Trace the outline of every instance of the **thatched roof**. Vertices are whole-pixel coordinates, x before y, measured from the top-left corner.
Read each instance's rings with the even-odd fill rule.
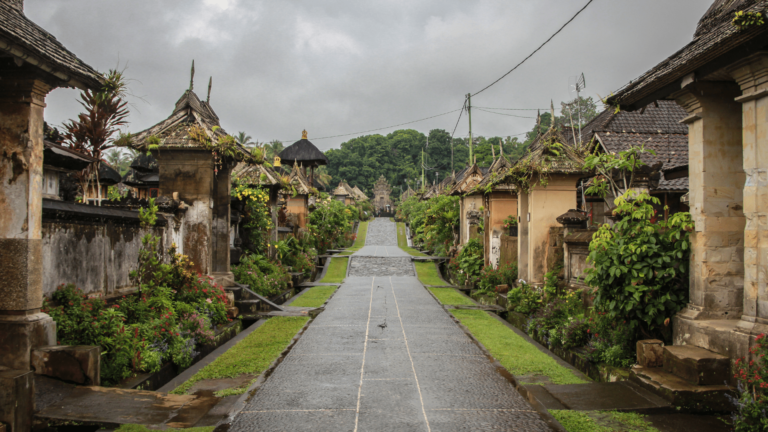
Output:
[[[367,195],[360,190],[357,186],[353,186],[352,190],[355,195],[355,199],[358,200],[363,201],[368,199]]]
[[[1,0],[0,5],[0,52],[11,55],[17,62],[27,63],[50,74],[52,79],[48,82],[57,86],[75,87],[83,89],[95,89],[101,87],[103,79],[99,73],[68,50],[52,35],[27,18],[23,11],[23,0]]]
[[[764,12],[768,6],[768,0],[715,0],[698,24],[693,41],[642,75],[625,86],[607,100],[612,105],[617,105],[624,109],[639,109],[656,100],[665,98],[681,88],[685,77],[695,72],[697,80],[709,80],[708,75],[712,75],[711,80],[721,80],[715,72],[735,60],[734,53],[741,59],[753,52],[765,49],[768,38],[768,25],[753,26],[745,29],[740,29],[732,23],[735,11]]]
[[[407,190],[401,195],[401,201],[405,201],[406,200],[412,196],[416,194],[416,193],[409,185]]]
[[[355,199],[355,193],[351,187],[344,181],[342,180],[339,184],[337,188],[333,190],[333,195],[338,196],[349,196]]]
[[[515,165],[502,155],[497,159],[495,160],[482,179],[476,186],[478,188],[486,187],[497,179],[504,176],[507,171]],[[501,182],[492,185],[492,191],[511,191],[517,188],[513,185],[508,183]]]
[[[233,178],[238,180],[245,181],[249,184],[254,185],[266,186],[267,187],[280,185],[280,174],[273,169],[262,165],[250,165],[243,163],[236,166],[233,170],[232,175]]]
[[[130,167],[138,172],[145,173],[155,173],[159,172],[158,162],[154,156],[145,152],[140,152],[138,156],[131,161]]]
[[[302,167],[300,166],[294,165],[292,170],[289,176],[289,180],[291,184],[293,184],[296,190],[297,194],[302,195],[309,195],[312,188],[307,178],[302,172]]]
[[[114,185],[120,183],[122,179],[119,173],[106,162],[101,162],[99,165],[99,181],[101,185]]]
[[[134,187],[157,187],[159,184],[159,175],[156,173],[142,173],[132,168],[128,170],[125,176],[122,177],[122,183]]]
[[[484,175],[488,172],[488,168],[480,168],[476,163],[469,167],[466,167],[457,175],[455,183],[448,193],[450,195],[462,195],[471,192],[483,179]]]
[[[556,127],[551,127],[548,131],[537,137],[529,147],[529,154],[525,157],[521,159],[518,163],[531,163],[535,165],[546,166],[546,172],[550,174],[564,174],[581,173],[584,164],[584,160],[581,155],[582,149],[573,144],[569,144],[569,140],[565,137],[560,128]],[[561,144],[558,148],[553,147],[554,144]]]
[[[97,160],[95,158],[88,156],[66,147],[54,143],[49,141],[44,141],[43,165],[49,166],[69,171],[81,171]]]
[[[302,164],[307,167],[323,165],[327,165],[329,162],[328,158],[312,143],[307,138],[306,131],[304,131],[302,139],[294,143],[286,148],[278,155],[281,159],[283,164],[287,164],[291,165],[298,164]]]
[[[227,134],[221,127],[218,117],[208,102],[201,101],[191,89],[186,91],[176,103],[173,113],[165,120],[135,135],[132,140],[132,147],[146,151],[149,137],[155,137],[159,139],[158,147],[165,150],[180,149],[205,149],[204,145],[190,137],[190,131],[196,127],[202,129],[209,139],[214,140],[224,138]],[[245,148],[236,143],[237,148],[245,155],[249,154]]]

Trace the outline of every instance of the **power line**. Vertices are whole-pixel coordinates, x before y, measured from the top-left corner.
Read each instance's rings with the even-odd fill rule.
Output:
[[[392,128],[406,125],[423,121],[438,117],[459,111],[464,109],[462,108],[446,112],[432,116],[408,122],[385,127],[364,131],[344,134],[338,135],[315,138],[312,140],[319,140],[326,139],[335,138],[354,135],[358,135]],[[290,139],[286,140],[282,140],[286,142],[291,140]]]
[[[583,7],[569,20],[558,30],[551,36],[541,45],[529,55],[525,58],[519,63],[499,78],[471,96],[475,96],[481,93],[497,83],[510,74],[523,64],[535,54],[540,50],[556,36],[578,16],[582,12],[595,0],[589,0],[584,7]]]
[[[475,109],[477,109],[484,112],[491,113],[504,116],[508,116],[512,117],[528,119],[536,119],[536,117],[521,116],[503,113],[500,113],[487,110],[475,107]]]
[[[479,107],[475,106],[475,108],[486,109],[502,110],[519,111],[533,111],[548,110],[551,108],[503,108],[483,107]]]

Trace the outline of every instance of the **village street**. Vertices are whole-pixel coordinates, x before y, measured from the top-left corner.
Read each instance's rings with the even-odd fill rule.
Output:
[[[353,255],[350,274],[331,299],[323,313],[312,323],[292,350],[233,422],[231,431],[416,431],[505,430],[536,431],[549,429],[542,419],[505,378],[498,374],[491,362],[433,298],[416,277],[410,260],[396,257],[407,255],[396,244],[395,224],[384,217],[370,223],[365,247]],[[355,266],[362,260],[366,260],[364,266]]]

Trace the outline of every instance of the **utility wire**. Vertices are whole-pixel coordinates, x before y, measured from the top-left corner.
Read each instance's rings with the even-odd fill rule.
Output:
[[[535,50],[514,67],[499,78],[490,84],[479,91],[470,96],[475,96],[481,93],[497,83],[510,74],[523,64],[535,54],[540,50],[556,36],[578,16],[582,12],[595,0],[589,0],[584,7],[583,7],[569,20],[558,30],[551,36],[541,45]]]
[[[483,107],[479,107],[475,106],[475,108],[484,109],[504,110],[517,111],[538,111],[542,110],[546,111],[550,109],[551,108],[501,108]]]
[[[489,113],[497,114],[498,115],[514,117],[518,118],[531,119],[536,119],[536,117],[520,116],[511,114],[501,113],[491,111],[475,107],[477,110]]]
[[[364,131],[344,134],[338,135],[321,137],[317,138],[313,138],[313,140],[318,140],[334,138],[354,135],[358,135],[392,128],[406,125],[423,121],[438,117],[459,111],[465,108],[461,108],[432,116],[408,122],[385,127]],[[290,139],[282,141],[286,142],[290,141]]]

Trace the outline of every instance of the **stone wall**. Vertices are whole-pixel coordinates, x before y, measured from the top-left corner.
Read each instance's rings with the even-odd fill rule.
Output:
[[[564,237],[564,276],[567,287],[571,289],[586,288],[584,281],[586,269],[591,267],[587,262],[587,258],[589,254],[589,244],[596,229],[576,229],[567,231]]]
[[[182,252],[179,241],[184,224],[174,220],[173,215],[159,214],[155,228],[146,229],[140,228],[137,211],[116,209],[57,202],[45,200],[42,239],[43,295],[48,298],[60,284],[73,283],[87,294],[108,297],[123,295],[135,290],[128,273],[136,268],[142,237],[149,231],[162,238],[160,246],[163,251],[168,250],[172,243],[179,245],[177,251]]]

